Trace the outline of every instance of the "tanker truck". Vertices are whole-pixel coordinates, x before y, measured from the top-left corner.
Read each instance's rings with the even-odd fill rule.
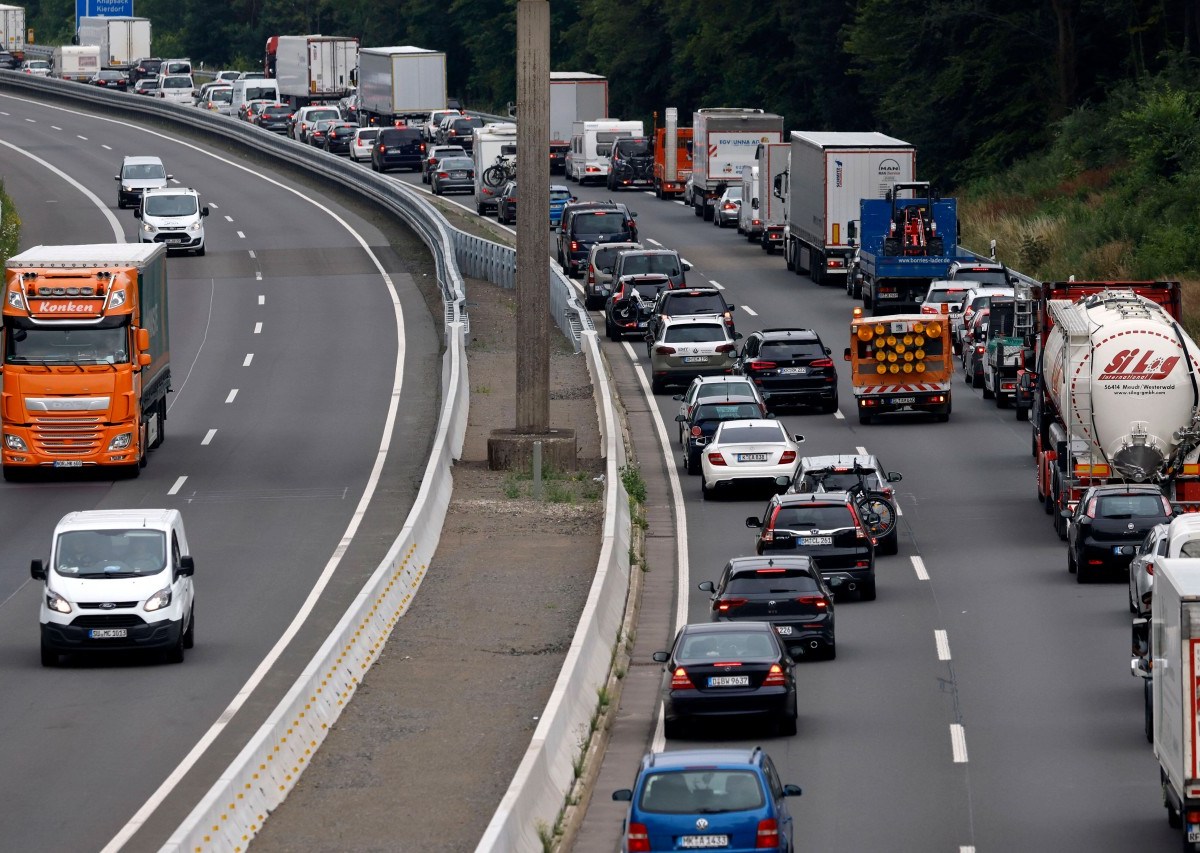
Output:
[[[1179,282],[1070,282],[1044,284],[1040,303],[1039,378],[1033,406],[1034,452],[1038,462],[1038,493],[1061,538],[1066,538],[1066,520],[1087,487],[1109,483],[1154,483],[1160,485],[1168,499],[1186,509],[1200,509],[1200,350],[1179,324],[1180,290]]]

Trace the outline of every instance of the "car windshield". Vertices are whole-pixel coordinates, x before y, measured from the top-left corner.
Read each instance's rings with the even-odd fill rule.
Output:
[[[654,281],[626,282],[625,287],[629,289],[636,290],[640,299],[644,301],[653,301],[661,290],[666,286],[666,282],[659,280]]]
[[[801,359],[811,359],[824,358],[825,354],[820,344],[813,342],[763,341],[759,351],[759,357],[765,360],[787,361]]]
[[[262,109],[261,113],[265,117],[281,118],[286,117],[291,114],[291,108],[287,106],[269,106]]]
[[[831,472],[827,474],[817,471],[805,473],[801,479],[800,488],[801,492],[832,491],[845,491],[859,482],[858,476],[852,473]]]
[[[232,103],[232,89],[217,89],[209,91],[209,101],[229,104]]]
[[[617,211],[597,211],[577,214],[573,219],[576,233],[593,235],[612,234],[624,232],[626,228],[624,217]]]
[[[725,196],[729,200],[741,200],[742,196],[741,187],[731,187],[726,190]]]
[[[597,155],[601,157],[610,157],[615,141],[620,138],[629,137],[631,134],[627,132],[597,132],[596,137],[597,142],[596,149]]]
[[[615,151],[626,157],[640,157],[649,156],[650,152],[650,147],[648,138],[639,138],[620,139],[615,146]]]
[[[1162,517],[1167,513],[1161,496],[1153,494],[1132,494],[1130,495],[1109,495],[1100,497],[1096,511],[1095,516],[1099,518],[1112,518],[1116,519]]]
[[[757,405],[750,403],[714,403],[699,405],[693,418],[694,422],[713,420],[753,419],[762,416]]]
[[[330,108],[328,109],[320,109],[312,110],[306,115],[305,120],[312,123],[328,120],[336,120],[340,119],[340,114],[338,110]]]
[[[725,382],[712,382],[702,383],[699,387],[697,394],[697,399],[705,399],[713,397],[723,397],[740,394],[750,396],[754,395],[753,388],[749,382],[735,381],[727,381]]]
[[[797,569],[763,568],[750,572],[737,574],[732,577],[725,588],[726,593],[814,593],[820,591],[813,577],[805,571]]]
[[[189,194],[148,194],[143,201],[143,215],[168,217],[173,216],[184,216],[196,214],[198,206],[196,197]]]
[[[598,246],[594,256],[594,265],[600,269],[611,269],[618,254],[629,250],[629,246],[611,245],[606,246]]]
[[[810,530],[834,530],[854,527],[854,521],[849,507],[845,505],[817,505],[781,506],[774,520],[773,529],[805,531]]]
[[[1003,270],[960,268],[954,274],[954,276],[966,279],[986,285],[995,285],[1006,286],[1009,284]]]
[[[622,266],[623,274],[638,273],[658,273],[673,276],[681,275],[680,263],[676,255],[670,254],[655,253],[653,254],[631,254],[624,259]]]
[[[269,99],[273,101],[277,99],[278,95],[277,88],[273,86],[251,86],[247,85],[244,89],[244,100],[248,101],[255,100]]]
[[[961,302],[965,291],[963,288],[931,288],[924,301],[925,304],[934,304],[957,303]]]
[[[48,69],[51,67],[49,61],[27,61],[27,66],[32,69]]]
[[[760,809],[764,803],[761,785],[753,772],[744,770],[724,770],[705,768],[647,774],[638,806],[646,812],[674,814],[705,814]],[[704,838],[717,836],[696,836]]]
[[[724,326],[720,324],[690,324],[668,327],[663,338],[664,343],[693,343],[725,341],[726,337]]]
[[[60,534],[55,544],[54,570],[61,576],[88,578],[143,576],[156,574],[165,568],[165,535],[160,531],[139,528],[129,529],[71,531]]]
[[[190,79],[185,77],[166,77],[162,83],[162,88],[180,89],[193,87]]]
[[[569,190],[550,190],[550,202],[565,202],[570,200],[571,194]]]
[[[141,180],[160,179],[166,179],[166,173],[163,165],[158,163],[148,163],[144,164],[129,164],[123,167],[122,176],[127,179]]]
[[[722,297],[717,293],[688,295],[677,298],[671,298],[668,306],[666,306],[664,312],[673,315],[720,314],[725,311],[725,303]]]
[[[468,170],[474,167],[473,159],[463,157],[450,157],[442,160],[439,165],[444,170]],[[515,187],[510,196],[515,196]]]
[[[770,636],[760,631],[747,632],[724,631],[717,633],[693,633],[686,635],[676,656],[678,660],[686,661],[727,660],[738,660],[744,658],[771,658],[778,655],[778,650],[773,646]]]
[[[769,425],[749,425],[723,429],[718,439],[722,445],[739,444],[780,443],[784,441],[785,437],[780,426],[776,424]]]
[[[379,129],[360,129],[356,134],[356,139],[370,141],[375,139],[379,133]]]
[[[84,365],[129,363],[127,348],[125,327],[105,328],[17,328],[9,326],[6,331],[5,362],[12,364],[69,364]]]

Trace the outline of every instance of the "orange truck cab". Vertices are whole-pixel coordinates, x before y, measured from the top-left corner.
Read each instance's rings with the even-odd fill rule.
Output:
[[[658,128],[655,135],[653,175],[654,194],[659,198],[682,195],[688,178],[692,170],[692,128],[678,128],[671,124],[667,126]],[[674,150],[673,164],[669,153]],[[674,142],[673,146],[667,141],[673,138]]]
[[[901,411],[928,412],[941,422],[947,421],[951,412],[950,382],[953,377],[952,352],[948,317],[917,314],[904,314],[866,318],[857,307],[850,328],[850,346],[845,349],[845,359],[851,363],[851,380],[860,423],[870,423],[876,416]]]

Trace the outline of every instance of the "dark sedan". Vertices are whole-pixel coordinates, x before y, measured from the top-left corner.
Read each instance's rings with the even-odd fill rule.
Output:
[[[681,424],[681,439],[684,467],[688,474],[699,474],[701,470],[701,454],[704,446],[710,441],[720,423],[726,420],[755,419],[766,417],[765,407],[754,397],[742,395],[729,395],[720,399],[709,399],[691,408],[690,415],[678,414],[675,420]]]
[[[738,557],[728,561],[717,583],[705,580],[697,588],[711,594],[711,621],[718,622],[765,621],[771,624],[782,642],[794,658],[836,658],[833,596],[810,557],[777,556]]]
[[[747,337],[734,371],[751,379],[760,389],[769,409],[774,411],[783,405],[816,404],[823,413],[834,413],[838,408],[837,372],[828,347],[824,346],[816,332],[809,329],[764,329]]]
[[[567,152],[570,150],[570,142],[565,142],[554,141],[550,143],[550,170],[551,174],[562,174],[565,170],[565,161]]]
[[[260,110],[253,122],[260,128],[274,132],[286,134],[288,125],[293,111],[289,105],[285,104],[267,105]]]
[[[497,221],[503,224],[515,223],[518,195],[516,181],[509,181],[497,197]]]
[[[1103,573],[1108,572],[1125,580],[1131,560],[1147,533],[1156,525],[1169,522],[1173,515],[1172,507],[1158,486],[1116,484],[1091,487],[1086,490],[1070,516],[1067,533],[1068,571],[1076,575],[1077,583],[1086,583]]]
[[[431,191],[436,195],[442,195],[449,192],[474,192],[474,161],[468,157],[461,156],[457,157],[445,157],[440,161],[436,170],[431,173]]]
[[[340,120],[330,119],[323,119],[318,121],[309,128],[306,141],[311,146],[320,148],[324,148],[326,139],[330,129],[334,125],[340,123]]]
[[[348,153],[350,144],[354,137],[355,131],[359,129],[359,124],[347,121],[333,122],[327,129],[324,148],[329,153]]]
[[[685,625],[677,634],[671,650],[655,652],[652,659],[665,665],[662,686],[665,738],[672,739],[682,737],[689,722],[704,720],[723,722],[731,717],[772,720],[781,734],[794,735],[797,729],[797,696],[793,660],[768,622],[726,622]]]
[[[91,76],[88,82],[92,85],[108,89],[122,91],[126,91],[128,87],[128,79],[126,74],[116,70],[102,70]]]

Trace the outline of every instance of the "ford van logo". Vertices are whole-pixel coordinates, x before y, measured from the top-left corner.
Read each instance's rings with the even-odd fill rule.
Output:
[[[100,609],[106,610],[110,610],[115,609],[117,605],[111,602],[104,602],[99,605]]]

